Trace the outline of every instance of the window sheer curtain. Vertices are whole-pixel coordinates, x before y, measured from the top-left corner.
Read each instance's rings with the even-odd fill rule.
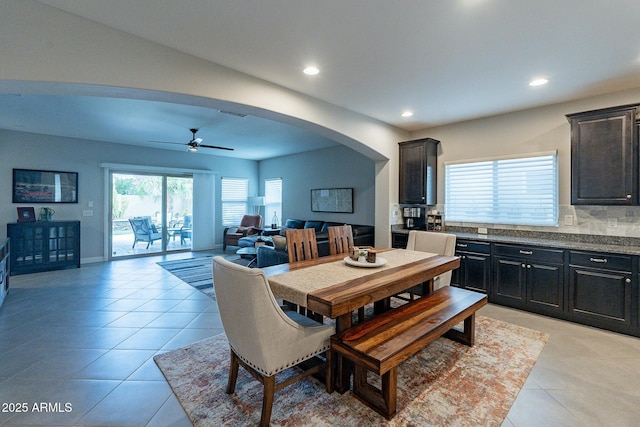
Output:
[[[449,162],[445,164],[445,221],[499,224],[544,226],[558,226],[558,184],[557,153],[554,151],[515,157],[508,157],[461,162]]]
[[[248,179],[244,178],[227,178],[223,177],[221,181],[222,223],[223,226],[230,226],[240,224],[242,217],[247,213],[248,205]]]

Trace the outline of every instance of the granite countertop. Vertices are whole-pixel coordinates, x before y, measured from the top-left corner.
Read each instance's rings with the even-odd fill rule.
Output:
[[[447,228],[445,232],[453,234],[459,239],[482,241],[493,243],[504,243],[539,246],[550,248],[603,252],[630,255],[640,255],[640,239],[617,236],[600,236],[545,232],[534,232],[510,230],[500,230],[493,234],[491,229],[487,235],[474,233],[459,227]],[[391,232],[407,234],[410,231],[401,226],[393,225]]]

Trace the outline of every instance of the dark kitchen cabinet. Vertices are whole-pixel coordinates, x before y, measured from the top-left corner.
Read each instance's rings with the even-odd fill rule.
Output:
[[[408,239],[408,233],[392,233],[392,248],[405,249],[407,245]]]
[[[633,258],[629,256],[590,252],[570,251],[569,308],[571,320],[620,332],[629,332],[633,322],[632,307],[632,294],[635,287],[633,269]]]
[[[7,234],[11,242],[10,261],[10,275],[22,274],[69,268],[80,268],[80,221],[39,221],[30,223],[13,223],[7,224]]]
[[[635,205],[639,204],[638,191],[638,139],[636,123],[639,105],[624,106],[567,115],[571,128],[571,204],[576,205]]]
[[[491,262],[491,247],[490,243],[465,240],[458,240],[456,243],[456,255],[460,257],[460,267],[452,272],[452,285],[469,290],[488,293],[490,284]]]
[[[433,205],[437,204],[436,195],[437,153],[439,141],[431,138],[403,142],[399,143],[399,172],[400,176],[399,183],[399,204],[420,204]]]
[[[557,314],[563,312],[565,308],[564,251],[557,249],[544,249],[535,247],[501,244],[494,244],[494,269],[493,288],[491,294],[492,301],[513,307],[541,313]]]

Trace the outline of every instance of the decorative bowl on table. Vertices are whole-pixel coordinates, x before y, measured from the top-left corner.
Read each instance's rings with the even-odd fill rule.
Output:
[[[363,261],[355,261],[350,257],[348,256],[344,258],[344,262],[348,265],[352,266],[370,268],[380,267],[386,264],[387,260],[381,257],[376,257],[375,262],[369,262],[365,260]]]

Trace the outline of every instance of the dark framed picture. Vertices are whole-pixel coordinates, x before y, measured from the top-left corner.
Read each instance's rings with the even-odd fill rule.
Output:
[[[327,189],[311,189],[311,210],[314,212],[328,212],[353,213],[353,188],[331,188]]]
[[[13,203],[78,203],[78,172],[72,172],[19,169],[13,169]]]
[[[18,217],[17,222],[21,223],[22,222],[35,222],[36,220],[35,215],[35,211],[33,207],[17,207]]]

